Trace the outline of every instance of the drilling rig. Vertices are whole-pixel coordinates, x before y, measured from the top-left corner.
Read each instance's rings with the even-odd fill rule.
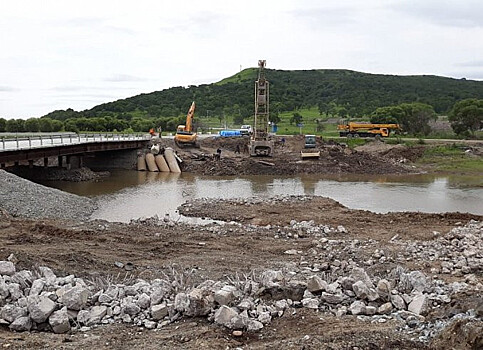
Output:
[[[249,150],[250,156],[266,156],[273,157],[274,142],[271,139],[268,132],[269,130],[269,83],[266,79],[264,69],[266,64],[266,60],[259,60],[258,63],[259,70],[258,74],[258,78],[255,83],[255,103],[254,126],[252,135],[250,141]]]

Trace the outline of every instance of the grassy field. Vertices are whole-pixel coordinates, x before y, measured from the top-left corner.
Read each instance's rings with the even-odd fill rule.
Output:
[[[467,148],[462,145],[456,144],[452,144],[450,145],[445,145],[430,147],[426,149],[422,157],[417,161],[421,165],[427,165],[437,170],[445,172],[483,173],[483,163],[480,157],[475,156],[470,152],[464,152]]]

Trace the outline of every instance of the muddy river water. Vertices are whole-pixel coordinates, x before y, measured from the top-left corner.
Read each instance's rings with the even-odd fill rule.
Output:
[[[179,218],[175,208],[190,198],[211,197],[215,198],[262,197],[291,194],[296,195],[317,195],[329,197],[338,201],[349,208],[364,209],[380,213],[393,211],[450,212],[466,212],[483,215],[483,180],[481,176],[436,176],[432,175],[378,176],[354,176],[322,177],[313,175],[284,177],[276,176],[210,177],[188,174],[152,173],[121,170],[114,170],[110,177],[98,182],[50,182],[45,184],[69,192],[98,199],[99,209],[94,213],[94,217],[111,221],[127,222],[134,218],[157,216],[163,217],[167,212],[173,220]]]

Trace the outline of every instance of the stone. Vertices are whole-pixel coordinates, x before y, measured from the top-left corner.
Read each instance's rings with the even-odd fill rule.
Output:
[[[408,276],[409,281],[414,291],[415,290],[421,292],[425,291],[427,287],[426,276],[420,271],[412,271]]]
[[[374,288],[374,286],[370,278],[363,268],[355,267],[354,267],[351,273],[350,277],[355,281],[361,281],[369,288]]]
[[[393,308],[392,304],[390,301],[379,306],[378,310],[377,308],[377,313],[380,314],[390,314]]]
[[[364,302],[356,300],[350,305],[349,309],[353,315],[360,315],[365,314],[366,306]]]
[[[34,296],[39,295],[42,291],[44,287],[45,283],[43,280],[39,279],[35,280],[34,280],[30,289],[29,297],[30,296]]]
[[[388,298],[391,292],[391,285],[389,281],[385,279],[382,279],[378,281],[376,290],[380,297],[384,298]]]
[[[130,315],[130,316],[134,316],[138,314],[141,310],[139,306],[136,304],[132,302],[130,302],[125,305],[123,309],[124,313]]]
[[[165,293],[164,289],[160,287],[155,287],[151,293],[150,298],[151,302],[151,306],[159,304],[162,302],[165,295]]]
[[[289,306],[287,300],[283,299],[284,300],[279,300],[275,302],[275,307],[278,311],[282,311],[288,308]]]
[[[390,297],[392,305],[399,310],[404,310],[406,309],[406,305],[404,300],[400,295],[394,294],[396,295],[391,295],[391,297]]]
[[[8,322],[9,323],[11,323],[17,319],[17,318],[27,316],[27,308],[14,305],[15,304],[6,304],[8,305],[4,305],[0,311],[0,319],[2,319]]]
[[[409,304],[408,307],[408,311],[409,311],[417,315],[421,315],[425,313],[428,301],[426,295],[422,294],[417,294],[419,295],[414,296],[412,300]]]
[[[55,309],[57,305],[52,300],[45,296],[28,296],[28,311],[31,319],[37,323],[45,322]]]
[[[175,311],[184,312],[189,308],[190,301],[187,294],[185,293],[178,293],[175,297],[174,304]]]
[[[6,299],[9,295],[10,293],[7,285],[2,277],[0,275],[0,303],[2,299]]]
[[[112,302],[113,298],[107,294],[105,293],[100,293],[98,297],[98,302],[102,304],[108,303],[107,304]]]
[[[365,314],[368,315],[375,315],[378,309],[377,307],[368,305],[369,306],[366,306],[365,310]]]
[[[163,303],[164,304],[159,304],[151,306],[151,313],[153,320],[157,320],[156,321],[164,319],[168,314],[168,309],[167,305]]]
[[[248,325],[249,320],[248,316],[248,312],[246,310],[231,319],[231,324],[233,329],[242,329],[247,327]]]
[[[231,328],[232,326],[231,319],[238,315],[238,314],[234,309],[224,305],[223,305],[215,312],[214,316],[214,320],[216,324],[222,325],[226,327]]]
[[[138,296],[137,305],[142,309],[147,309],[150,305],[151,301],[149,295],[145,294],[147,293],[143,293]]]
[[[229,285],[223,287],[219,290],[215,292],[214,296],[214,300],[220,305],[230,305],[234,299],[234,293],[237,289],[233,286]]]
[[[241,331],[236,330],[232,332],[232,335],[236,337],[239,337],[243,335],[243,332]]]
[[[303,299],[302,300],[302,305],[307,308],[312,309],[318,309],[319,305],[319,300],[315,298],[305,298]]]
[[[266,311],[265,312],[261,312],[258,317],[257,320],[261,322],[261,323],[265,325],[270,323],[271,321],[271,317],[270,312]]]
[[[123,323],[132,323],[132,319],[130,315],[128,314],[124,314],[121,318]]]
[[[353,278],[349,277],[343,277],[340,279],[340,283],[341,287],[345,290],[349,290],[352,291],[352,285],[356,282]]]
[[[56,276],[50,268],[44,266],[40,266],[39,269],[39,270],[45,279],[48,284],[53,285],[55,282],[57,278]]]
[[[66,290],[64,294],[59,298],[59,302],[65,306],[69,309],[76,310],[81,310],[86,306],[89,294],[88,290],[80,286],[76,286],[67,290]]]
[[[247,330],[250,331],[258,331],[262,329],[263,328],[263,324],[260,322],[256,320],[252,320],[250,319],[247,326]]]
[[[253,301],[247,299],[243,299],[237,306],[237,308],[241,310],[249,310],[253,308],[254,306],[254,305]]]
[[[21,332],[26,331],[30,331],[32,327],[32,321],[29,316],[24,316],[18,318],[8,326],[13,331]]]
[[[211,291],[198,288],[193,288],[187,296],[189,301],[188,306],[183,313],[188,316],[204,316],[210,313],[215,304],[214,297]]]
[[[66,306],[62,309],[54,312],[50,315],[49,319],[49,323],[54,333],[59,334],[68,332],[71,329],[69,319]]]
[[[283,275],[282,271],[276,270],[278,271],[272,270],[267,270],[262,273],[261,278],[261,284],[266,287],[280,286],[279,282],[283,280]]]
[[[9,283],[7,286],[10,296],[11,300],[14,301],[15,301],[23,297],[23,293],[22,292],[19,284],[17,283]]]
[[[89,311],[89,318],[86,325],[89,326],[96,325],[94,324],[99,324],[104,316],[106,316],[107,312],[107,307],[102,305],[100,306],[93,306]]]
[[[369,287],[362,281],[358,281],[353,284],[352,288],[358,298],[365,300],[366,299],[370,301],[374,301],[378,299],[379,298],[379,294],[377,293],[375,289]]]
[[[89,321],[90,316],[90,312],[87,310],[79,310],[76,318],[77,322],[83,325],[87,325]]]
[[[346,298],[344,295],[340,294],[331,294],[324,292],[322,292],[321,299],[323,301],[330,304],[338,304],[342,302]]]
[[[347,308],[346,306],[342,306],[338,309],[337,309],[336,313],[335,313],[337,317],[342,317],[342,316],[347,314]]]
[[[324,280],[318,276],[314,275],[310,277],[309,277],[307,281],[307,288],[311,293],[315,293],[323,291],[326,291],[328,287],[328,283]]]
[[[14,275],[16,271],[15,266],[12,262],[8,261],[0,261],[0,275],[11,276],[13,276]]]
[[[21,286],[21,290],[27,288],[31,286],[34,279],[32,274],[33,273],[27,270],[23,270],[15,273],[11,278],[12,282],[17,283]]]
[[[144,319],[144,327],[147,329],[152,329],[156,328],[157,324],[156,322],[148,320],[147,318],[145,321]]]

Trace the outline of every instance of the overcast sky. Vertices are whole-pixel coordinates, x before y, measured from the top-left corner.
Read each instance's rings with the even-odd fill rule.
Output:
[[[196,85],[215,82],[232,75],[244,68],[257,66],[258,59],[267,59],[267,68],[287,70],[337,68],[366,72],[403,75],[428,74],[479,80],[483,80],[483,0],[328,0],[324,1],[306,0],[225,1],[151,0],[124,1],[88,0],[77,1],[57,0],[0,0],[0,117],[9,118],[39,117],[53,110],[71,108],[81,111],[106,102],[176,86]]]

